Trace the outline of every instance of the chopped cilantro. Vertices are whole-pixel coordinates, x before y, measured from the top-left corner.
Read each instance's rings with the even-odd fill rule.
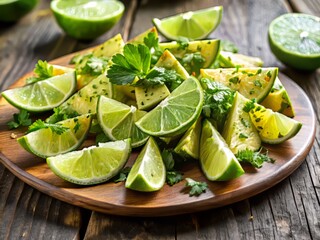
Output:
[[[26,83],[29,84],[33,83],[53,77],[53,66],[47,63],[47,61],[45,61],[39,60],[37,64],[35,66],[34,72],[36,75],[37,76],[30,77],[26,79]]]
[[[32,121],[30,118],[30,113],[23,109],[18,113],[14,113],[13,116],[13,120],[8,122],[7,124],[10,130],[11,129],[15,129],[21,126],[27,126],[31,125]]]
[[[245,106],[243,107],[243,111],[247,112],[248,114],[253,108],[254,110],[255,106],[256,99],[251,99],[250,101],[246,102]]]
[[[190,192],[189,190],[189,195],[192,196],[198,196],[203,193],[208,189],[208,186],[206,182],[199,182],[194,180],[190,178],[186,178],[186,187],[191,187]]]
[[[60,124],[52,124],[43,122],[40,118],[33,123],[33,124],[29,126],[28,131],[28,133],[42,129],[49,128],[55,133],[59,135],[60,135],[69,129],[70,128],[65,127]]]
[[[193,53],[186,53],[183,57],[182,59],[178,59],[179,61],[182,65],[187,71],[187,72],[191,73],[196,76],[199,75],[201,67],[202,69],[203,67],[205,62],[205,58],[202,56],[200,52],[195,52]]]
[[[263,148],[261,148],[258,152],[254,152],[254,151],[248,149],[239,151],[235,156],[240,161],[238,162],[243,162],[248,163],[257,168],[261,168],[264,162],[268,162],[272,163],[276,161],[272,158],[268,156],[268,151],[264,151],[266,152],[262,153]]]
[[[243,133],[240,133],[239,136],[240,139],[247,139],[248,137],[248,135]]]
[[[183,179],[182,174],[174,169],[175,163],[174,157],[173,155],[173,151],[168,149],[164,149],[161,153],[162,158],[166,168],[166,183],[171,186],[179,182]]]

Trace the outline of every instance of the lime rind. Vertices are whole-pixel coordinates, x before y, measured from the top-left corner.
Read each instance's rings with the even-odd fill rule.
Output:
[[[165,178],[166,174],[165,166],[162,159],[160,151],[154,139],[151,136],[148,141],[139,154],[132,167],[126,180],[125,187],[133,190],[145,192],[151,192],[156,191],[162,188],[165,182]]]
[[[130,138],[125,140],[105,143],[101,143],[97,146],[92,146],[81,150],[47,158],[47,163],[51,170],[58,176],[67,181],[81,185],[91,185],[101,183],[107,181],[119,173],[126,163],[131,153]]]
[[[64,153],[69,152],[78,148],[85,140],[90,128],[92,119],[91,115],[82,115],[75,118],[68,119],[60,122],[57,122],[64,127],[69,128],[68,130],[59,135],[55,133],[49,128],[44,128],[27,134],[17,139],[17,140],[22,147],[29,152],[37,156],[44,158]]]
[[[12,105],[17,108],[26,110],[30,112],[44,112],[52,109],[58,106],[62,103],[72,95],[76,89],[77,84],[75,71],[71,71],[61,75],[59,75],[21,87],[7,90],[2,92],[2,96]]]

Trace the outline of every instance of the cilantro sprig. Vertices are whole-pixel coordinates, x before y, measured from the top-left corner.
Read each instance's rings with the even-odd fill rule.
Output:
[[[172,151],[173,150],[165,149],[161,152],[162,158],[166,168],[166,183],[171,186],[183,180],[182,173],[178,171],[177,171],[174,169],[175,165],[175,161]]]
[[[199,182],[194,180],[190,178],[186,178],[186,187],[190,187],[189,195],[192,196],[198,196],[205,192],[208,188],[208,186],[206,182]]]
[[[268,156],[268,151],[263,148],[260,149],[260,150],[256,152],[248,149],[242,150],[240,151],[235,155],[239,162],[241,162],[250,164],[256,168],[261,168],[264,162],[268,162],[273,163],[276,161],[274,159]]]
[[[29,84],[34,83],[39,81],[44,80],[48,78],[53,77],[53,66],[47,63],[47,61],[45,61],[39,60],[35,66],[35,68],[33,72],[37,75],[35,76],[33,76],[26,79],[26,83]]]
[[[59,135],[60,135],[69,129],[70,128],[65,127],[60,124],[54,124],[46,123],[40,119],[37,119],[33,124],[29,126],[28,130],[27,134],[28,133],[42,129],[50,128],[52,131],[53,132]]]
[[[7,124],[10,130],[11,129],[15,129],[21,126],[28,126],[32,124],[32,120],[31,120],[29,112],[25,111],[27,110],[21,109],[19,113],[14,113],[13,116],[13,120],[9,121]]]

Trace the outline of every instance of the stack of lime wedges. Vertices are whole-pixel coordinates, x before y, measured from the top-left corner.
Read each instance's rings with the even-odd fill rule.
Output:
[[[289,66],[303,70],[314,70],[320,67],[320,18],[312,15],[293,13],[289,13],[280,16],[272,21],[269,27],[269,43],[272,51],[278,59]]]
[[[105,182],[119,174],[126,164],[133,148],[138,154],[127,177],[125,187],[132,190],[144,192],[151,192],[160,190],[166,182],[168,164],[162,151],[171,151],[173,156],[196,160],[195,168],[199,164],[204,175],[209,181],[227,181],[239,177],[245,173],[236,156],[241,151],[258,152],[263,143],[280,144],[296,135],[302,127],[301,123],[293,119],[294,113],[289,95],[278,76],[278,67],[263,67],[261,59],[239,54],[220,52],[220,40],[194,40],[183,43],[179,41],[160,43],[156,29],[152,28],[134,38],[126,46],[120,34],[82,55],[78,55],[74,62],[76,70],[47,64],[49,68],[53,67],[53,75],[22,87],[6,90],[1,94],[9,103],[20,109],[38,113],[53,113],[45,122],[39,121],[36,130],[30,126],[29,133],[17,139],[22,147],[36,156],[47,159],[48,166],[58,176],[67,181],[82,185],[90,185]],[[93,1],[79,0],[73,1],[55,0],[50,3],[58,21],[70,36],[82,39],[96,37],[116,22],[123,12],[123,4],[117,1]],[[213,7],[208,9],[185,13],[160,20],[153,20],[158,30],[169,39],[177,40],[180,36],[192,39],[203,39],[218,26],[222,15],[222,7]],[[285,21],[292,21],[291,16],[302,25],[306,21],[319,21],[313,18],[295,15],[290,15],[275,21],[270,27],[270,40],[274,46],[280,38],[277,33]],[[318,35],[310,30],[303,40],[317,39]],[[215,118],[217,116],[224,120],[224,125],[217,130]],[[92,141],[91,137],[96,137],[97,146],[88,146]],[[313,63],[317,56],[312,53],[308,58]],[[218,69],[213,69],[215,61],[221,61]],[[197,64],[201,65],[196,74],[192,67]],[[62,133],[56,130],[63,127]]]
[[[68,35],[77,39],[90,40],[96,38],[100,36],[114,26],[120,19],[124,11],[124,6],[122,2],[118,1],[112,1],[106,0],[100,1],[96,0],[92,1],[86,0],[77,0],[73,1],[61,0],[53,0],[51,3],[51,9],[53,12],[58,24]]]

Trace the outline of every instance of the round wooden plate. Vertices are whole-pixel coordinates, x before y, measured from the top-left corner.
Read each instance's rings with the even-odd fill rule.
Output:
[[[42,192],[60,200],[82,207],[97,211],[116,215],[135,216],[164,216],[182,214],[214,208],[233,203],[253,196],[273,186],[288,176],[303,162],[311,148],[315,137],[315,115],[309,99],[300,87],[286,76],[280,74],[280,78],[290,95],[297,115],[295,118],[303,123],[303,127],[295,137],[282,144],[274,146],[266,146],[269,150],[270,156],[277,160],[274,164],[266,163],[260,170],[245,166],[246,174],[237,179],[226,182],[210,182],[206,180],[196,162],[186,165],[183,170],[184,176],[199,181],[207,181],[209,189],[198,197],[190,197],[183,181],[173,186],[165,185],[160,191],[152,193],[141,193],[126,189],[123,182],[117,183],[110,182],[94,186],[81,187],[67,182],[54,175],[43,160],[28,153],[17,143],[16,139],[11,138],[12,133],[19,137],[23,135],[24,130],[8,130],[6,123],[12,119],[12,114],[18,111],[0,98],[0,157],[3,164],[15,175],[23,181]],[[56,64],[66,65],[68,57],[55,60]],[[138,153],[133,152],[127,165],[131,165]],[[20,85],[24,83],[23,78],[13,85]]]

